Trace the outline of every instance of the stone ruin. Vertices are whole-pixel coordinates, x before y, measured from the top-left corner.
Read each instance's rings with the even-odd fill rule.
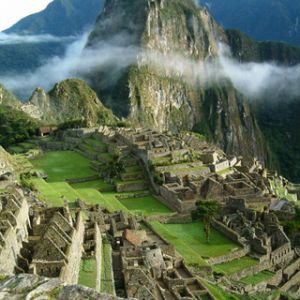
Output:
[[[28,237],[29,213],[29,206],[26,199],[23,194],[22,190],[18,189],[10,189],[6,192],[0,194],[0,262],[1,260],[0,269],[0,274],[13,274],[17,265],[18,256],[22,248],[23,243]]]
[[[123,247],[121,251],[123,271],[124,275],[125,287],[128,297],[139,299],[214,299],[212,295],[207,291],[197,278],[193,276],[182,260],[177,258],[156,245],[139,246]]]
[[[261,283],[258,287],[254,286],[236,286],[240,293],[248,292],[249,293],[268,290],[268,287],[276,288],[280,287],[281,292],[288,292],[297,299],[300,297],[300,257],[293,248],[291,242],[285,233],[275,214],[266,209],[262,212],[240,206],[238,208],[236,199],[232,199],[228,201],[220,219],[213,221],[213,226],[219,231],[232,240],[243,245],[246,254],[258,260],[258,264],[231,276],[231,279],[236,281],[241,278],[253,275],[265,270],[274,271],[274,275],[269,281]]]

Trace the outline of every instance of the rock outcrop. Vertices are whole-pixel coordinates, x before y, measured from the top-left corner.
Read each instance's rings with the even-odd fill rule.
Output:
[[[84,299],[95,300],[115,300],[120,299],[111,295],[98,293],[93,289],[88,288],[78,285],[65,285],[63,282],[56,278],[49,279],[51,278],[40,277],[36,275],[24,274],[13,276],[3,278],[0,282],[0,300],[20,300],[18,299],[35,300],[41,299],[46,300],[51,300],[55,299],[60,300],[80,300]]]
[[[0,83],[0,105],[8,106],[16,108],[21,106],[21,104],[15,96],[10,92],[2,85]]]
[[[83,81],[78,79],[68,79],[56,84],[52,90],[47,93],[43,89],[37,88],[32,95],[27,105],[23,106],[23,110],[32,116],[46,123],[56,124],[76,120],[81,120],[85,122],[86,127],[92,127],[98,124],[113,124],[118,120],[109,109],[105,108],[94,91]]]

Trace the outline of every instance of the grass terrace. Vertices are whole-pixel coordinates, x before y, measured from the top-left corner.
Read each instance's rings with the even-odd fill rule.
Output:
[[[66,179],[70,179],[83,178],[93,176],[98,174],[94,170],[90,168],[90,161],[83,156],[75,152],[71,151],[55,151],[51,152],[47,152],[42,156],[38,158],[31,161],[35,169],[42,170],[48,174],[48,182],[54,182],[65,181]]]
[[[32,182],[37,190],[39,191],[41,198],[51,206],[55,207],[56,206],[60,207],[64,205],[64,202],[61,196],[62,196],[59,192],[55,190],[52,186],[43,179],[39,178],[34,178],[33,177]]]
[[[242,279],[241,282],[245,283],[246,284],[250,284],[255,285],[261,282],[270,280],[274,275],[274,273],[269,271],[263,271],[259,273],[252,276],[249,276]]]
[[[213,271],[227,275],[229,275],[242,271],[242,270],[258,264],[258,260],[255,259],[248,256],[247,256],[242,257],[242,258],[234,260],[233,261],[213,266]]]
[[[96,180],[94,181],[90,181],[79,183],[71,184],[71,186],[75,189],[93,189],[101,191],[113,191],[114,189],[114,185],[103,181],[101,180]]]
[[[67,151],[46,152],[44,155],[31,161],[35,169],[40,170],[48,174],[48,179],[34,178],[32,181],[44,200],[51,206],[63,206],[65,200],[72,204],[78,199],[93,205],[99,204],[112,212],[121,210],[134,213],[141,213],[148,216],[169,214],[173,212],[153,196],[149,195],[149,191],[142,190],[147,187],[145,180],[141,179],[124,181],[120,180],[116,180],[115,184],[108,183],[103,180],[95,180],[79,183],[69,184],[64,180],[68,179],[85,178],[97,175],[97,172],[92,169],[89,160],[77,152]],[[126,186],[131,185],[136,186],[137,183],[141,191],[119,193],[114,191],[115,185]],[[140,166],[134,165],[135,166],[126,167],[125,172],[129,173],[137,173],[142,171]],[[112,157],[110,153],[104,153],[107,158]]]
[[[101,287],[100,289],[102,293],[113,294],[114,292],[113,276],[112,271],[112,261],[111,250],[111,246],[107,241],[103,241],[102,256],[101,280]]]
[[[212,228],[211,231],[210,242],[207,244],[204,230],[204,226],[202,222],[193,222],[195,223],[179,224],[162,224],[158,225],[159,232],[163,228],[162,236],[164,236],[172,245],[173,243],[176,248],[177,244],[183,243],[189,248],[194,251],[203,258],[208,258],[221,256],[233,251],[241,249],[239,246],[228,239],[223,235],[217,231]]]
[[[161,215],[170,214],[173,212],[168,207],[163,204],[154,197],[150,195],[149,196],[134,198],[128,198],[120,200],[120,201],[129,211],[134,212],[140,212],[147,216],[156,215]]]
[[[96,288],[97,273],[97,269],[96,260],[94,259],[82,259],[81,262],[79,275],[78,284],[79,284],[92,288]]]
[[[80,189],[76,190],[80,196],[80,199],[84,200],[87,203],[94,205],[98,204],[104,207],[109,211],[111,212],[123,210],[121,211],[128,211],[126,207],[121,204],[119,200],[115,197],[115,193],[106,193],[104,194],[94,189],[85,188],[87,189]]]
[[[175,246],[176,250],[183,256],[187,264],[193,265],[204,266],[208,266],[208,263],[203,259],[198,251],[196,251],[177,236],[177,232],[173,232],[168,230],[168,225],[166,224],[162,224],[158,221],[154,221],[150,223],[153,229],[158,233],[171,244]],[[186,232],[187,236],[190,233]]]

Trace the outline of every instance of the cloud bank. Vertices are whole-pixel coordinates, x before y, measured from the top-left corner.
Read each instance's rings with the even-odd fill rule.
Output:
[[[75,38],[71,36],[65,37],[59,37],[47,34],[43,35],[29,35],[7,34],[3,32],[0,32],[0,45],[12,45],[28,43],[34,43],[32,44],[38,43],[59,42],[63,42],[74,41]]]
[[[292,67],[285,67],[270,63],[241,63],[233,59],[227,47],[221,44],[219,46],[219,55],[216,59],[211,57],[204,61],[193,60],[175,53],[162,54],[151,50],[140,49],[126,42],[130,38],[122,36],[115,36],[111,40],[98,44],[92,48],[85,49],[88,37],[88,32],[68,46],[64,56],[52,58],[32,73],[18,74],[13,74],[6,76],[0,76],[1,83],[18,95],[22,95],[24,99],[29,97],[36,87],[41,87],[48,90],[57,82],[72,77],[79,77],[86,78],[91,72],[100,71],[106,75],[103,79],[108,86],[117,80],[124,69],[133,63],[137,63],[141,66],[149,66],[155,69],[159,69],[165,76],[178,77],[190,84],[197,85],[207,88],[216,84],[221,85],[231,82],[235,88],[251,100],[262,98],[272,100],[285,98],[283,100],[300,97],[300,65]]]

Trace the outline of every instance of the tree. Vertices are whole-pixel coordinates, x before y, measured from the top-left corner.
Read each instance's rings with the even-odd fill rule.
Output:
[[[216,201],[198,201],[196,210],[192,212],[192,218],[195,220],[199,220],[203,221],[204,225],[204,230],[206,237],[207,244],[208,242],[209,244],[211,229],[211,224],[213,219],[219,214],[221,207],[220,203]]]
[[[101,173],[102,177],[112,179],[119,177],[124,170],[124,166],[119,156],[115,155],[112,161],[104,163],[101,169]]]

